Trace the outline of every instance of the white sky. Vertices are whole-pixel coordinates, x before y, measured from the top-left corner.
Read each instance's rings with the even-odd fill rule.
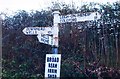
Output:
[[[97,2],[102,3],[100,2],[104,3],[109,2],[114,2],[119,0],[1,0],[0,1],[0,12],[4,12],[9,13],[12,11],[16,12],[14,11],[19,10],[24,10],[29,11],[33,9],[33,10],[37,10],[44,9],[51,5],[53,3],[50,3],[56,1],[63,2],[64,1],[65,3],[70,4],[72,3],[72,1],[77,5],[81,5],[81,2]]]

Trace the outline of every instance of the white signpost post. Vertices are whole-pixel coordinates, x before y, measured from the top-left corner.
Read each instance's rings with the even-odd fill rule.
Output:
[[[59,9],[55,9],[53,13],[54,17],[54,21],[53,19],[54,24],[53,27],[27,27],[23,29],[23,33],[27,35],[37,35],[37,39],[38,37],[39,42],[53,46],[53,54],[46,54],[46,58],[45,71],[45,78],[48,79],[55,79],[53,78],[57,79],[55,78],[59,79],[60,77],[60,68],[61,58],[61,54],[58,54],[58,46],[59,48],[58,39],[59,39],[58,35],[59,31],[59,27],[58,24],[60,23],[73,22],[77,22],[88,21],[100,19],[101,15],[97,12],[90,13],[86,15],[77,14],[73,14],[62,16],[58,15],[60,14]]]

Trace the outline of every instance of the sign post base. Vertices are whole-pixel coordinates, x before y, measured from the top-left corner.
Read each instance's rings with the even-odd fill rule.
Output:
[[[58,54],[58,48],[56,47],[52,47],[52,54]]]

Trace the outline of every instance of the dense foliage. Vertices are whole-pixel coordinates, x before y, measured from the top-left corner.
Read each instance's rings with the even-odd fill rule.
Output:
[[[88,22],[88,21],[84,22],[74,23],[68,23],[60,24],[60,31],[59,35],[60,37],[59,42],[60,46],[59,48],[59,52],[62,56],[61,73],[61,77],[96,77],[103,72],[103,71],[108,72],[111,70],[115,71],[114,68],[119,68],[120,66],[120,54],[120,3],[115,2],[117,3],[111,4],[102,5],[98,4],[92,3],[82,6],[80,9],[72,8],[71,8],[65,4],[61,6],[62,8],[60,12],[63,15],[74,13],[86,13],[91,12],[98,11],[102,16],[100,20],[92,21]],[[2,41],[3,45],[2,46],[2,58],[3,68],[2,70],[4,79],[5,78],[6,78],[14,79],[26,77],[24,78],[44,78],[45,56],[46,54],[51,53],[51,46],[40,43],[36,37],[37,36],[27,36],[22,33],[22,30],[26,27],[33,27],[37,26],[41,27],[46,26],[52,26],[53,24],[53,17],[52,12],[51,10],[47,11],[41,10],[43,11],[39,11],[28,13],[25,11],[20,11],[15,15],[11,17],[7,17],[5,18],[7,19],[3,20],[2,35],[3,33]],[[99,9],[94,6],[99,5]]]

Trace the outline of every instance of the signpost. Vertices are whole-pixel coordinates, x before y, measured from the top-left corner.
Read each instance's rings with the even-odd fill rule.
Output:
[[[27,27],[23,29],[23,33],[26,35],[37,35],[37,37],[39,41],[39,42],[53,46],[52,47],[52,53],[54,54],[46,54],[46,58],[45,71],[45,78],[49,79],[48,78],[52,79],[56,78],[55,79],[60,77],[60,66],[61,58],[61,54],[58,54],[58,49],[59,45],[58,42],[59,36],[58,38],[59,29],[59,25],[57,24],[61,23],[72,22],[77,22],[88,21],[100,19],[101,15],[97,12],[90,13],[78,14],[80,13],[76,14],[71,14],[63,16],[64,15],[60,16],[60,14],[59,10],[60,9],[56,8],[52,11],[54,11],[53,14],[54,18],[53,22],[55,22],[52,24],[55,24],[51,27]],[[58,8],[58,5],[57,6]]]
[[[60,70],[61,58],[61,54],[46,54],[46,58],[45,71],[45,79],[55,79],[53,78],[57,79],[60,78]]]

